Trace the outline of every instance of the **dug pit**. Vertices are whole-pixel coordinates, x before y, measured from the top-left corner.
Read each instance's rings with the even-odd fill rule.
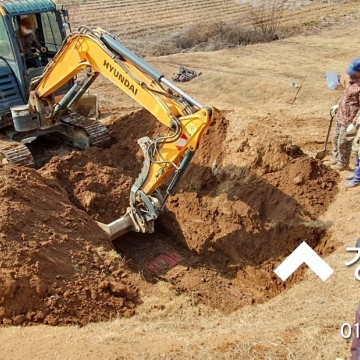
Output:
[[[19,169],[7,165],[0,168],[2,198],[0,223],[1,257],[0,286],[5,294],[0,301],[0,318],[4,324],[25,324],[42,322],[52,324],[83,323],[108,319],[118,316],[132,316],[141,300],[140,293],[148,295],[154,282],[165,281],[171,284],[175,293],[187,295],[192,306],[204,304],[228,313],[244,305],[265,302],[301,279],[303,271],[299,271],[285,284],[272,272],[282,259],[304,240],[321,254],[330,253],[335,247],[327,241],[330,225],[318,219],[335,197],[337,190],[337,174],[319,162],[303,155],[302,151],[287,138],[268,130],[254,136],[254,130],[250,124],[229,147],[227,112],[216,111],[215,120],[206,134],[203,142],[179,187],[177,194],[169,199],[167,212],[157,220],[155,234],[128,233],[114,243],[117,254],[94,221],[110,222],[123,215],[127,207],[130,188],[142,165],[142,157],[136,141],[143,136],[154,136],[164,130],[148,112],[141,110],[119,119],[109,126],[115,145],[105,150],[94,148],[54,158],[38,171]]]

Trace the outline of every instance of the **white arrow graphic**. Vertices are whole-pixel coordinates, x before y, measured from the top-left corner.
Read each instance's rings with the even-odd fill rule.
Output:
[[[304,242],[296,248],[275,270],[275,273],[284,281],[286,281],[303,263],[307,264],[310,269],[322,280],[325,281],[331,276],[334,271],[309,245],[305,242]]]

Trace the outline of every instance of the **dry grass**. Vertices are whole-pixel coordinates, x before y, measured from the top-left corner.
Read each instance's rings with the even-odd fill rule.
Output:
[[[142,57],[151,56],[164,56],[178,53],[195,52],[202,51],[206,52],[255,44],[266,43],[283,39],[289,38],[295,35],[303,34],[310,35],[322,29],[338,25],[344,16],[342,13],[339,17],[335,16],[310,17],[309,20],[300,21],[289,19],[289,14],[283,16],[284,12],[283,2],[279,0],[253,0],[254,4],[243,11],[238,19],[231,21],[212,21],[192,23],[168,35],[159,36],[155,39],[151,38],[134,39],[125,41],[126,45]],[[360,15],[359,10],[351,10],[346,19],[356,20]]]
[[[283,15],[284,7],[284,2],[281,0],[252,0],[250,9],[248,12],[248,19],[250,23],[254,30],[262,35],[264,39],[272,40],[278,38],[278,33],[282,26],[281,21]]]
[[[210,51],[282,39],[304,32],[310,33],[322,28],[335,25],[344,20],[344,15],[353,10],[349,1],[342,5],[339,13],[337,3],[343,0],[335,0],[328,4],[323,1],[306,2],[291,0],[286,1],[276,0],[251,0],[247,1],[223,0],[222,5],[215,0],[187,0],[180,3],[172,0],[147,2],[143,0],[122,3],[109,0],[67,0],[61,3],[69,5],[71,16],[71,22],[74,29],[83,24],[100,26],[118,37],[125,45],[141,56],[158,56],[193,51]],[[311,8],[308,4],[317,4]],[[203,19],[206,13],[206,21]]]
[[[273,32],[274,28],[270,31],[247,25],[242,25],[242,22],[237,21],[231,22],[220,22],[204,22],[189,25],[182,30],[171,35],[162,37],[154,41],[150,41],[146,43],[138,43],[134,42],[131,46],[138,53],[143,56],[161,56],[185,52],[204,51],[213,51],[258,43],[268,42],[292,36],[300,31],[299,26],[279,25],[276,32]]]

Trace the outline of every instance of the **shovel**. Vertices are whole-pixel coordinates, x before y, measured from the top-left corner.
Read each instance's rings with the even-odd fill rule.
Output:
[[[327,153],[327,147],[329,138],[332,125],[334,117],[334,116],[331,111],[330,114],[331,117],[330,122],[327,134],[325,142],[325,146],[324,149],[316,153],[315,159],[323,160],[326,157]]]

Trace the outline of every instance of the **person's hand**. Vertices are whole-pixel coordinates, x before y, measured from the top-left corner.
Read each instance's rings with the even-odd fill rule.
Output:
[[[353,124],[349,124],[346,130],[346,131],[347,134],[351,135],[355,133],[356,133],[356,126]]]
[[[332,106],[330,111],[333,117],[334,115],[335,117],[335,115],[337,112],[339,108],[339,105],[337,104],[333,106]]]
[[[46,47],[41,47],[41,49],[40,49],[42,53],[46,53],[47,51]]]

